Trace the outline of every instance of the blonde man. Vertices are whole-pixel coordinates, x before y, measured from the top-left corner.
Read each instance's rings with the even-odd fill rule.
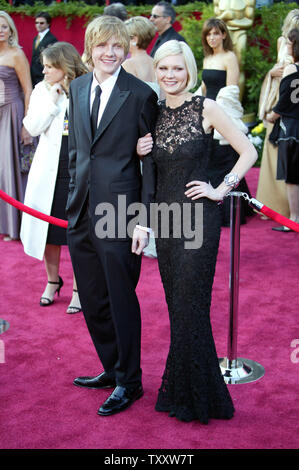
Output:
[[[139,137],[153,131],[156,119],[157,97],[150,87],[124,70],[121,66],[129,50],[129,36],[123,22],[116,17],[102,16],[93,20],[87,28],[85,38],[85,55],[87,63],[93,67],[93,72],[73,81],[70,88],[69,130],[70,192],[67,206],[68,222],[68,241],[83,311],[88,328],[104,370],[96,377],[79,377],[73,382],[78,386],[101,389],[115,387],[114,391],[99,409],[98,414],[106,416],[122,411],[143,395],[140,362],[140,309],[135,290],[139,277],[141,260],[139,255],[148,242],[148,235],[143,229],[135,228],[132,241],[127,232],[128,224],[133,216],[128,216],[128,205],[141,202],[141,181],[140,166],[136,151],[136,144]],[[143,202],[147,204],[153,192],[153,178],[144,174],[142,186]],[[104,206],[114,210],[114,220],[99,216]],[[123,209],[119,205],[119,195],[124,203]],[[105,232],[105,224],[113,228]]]

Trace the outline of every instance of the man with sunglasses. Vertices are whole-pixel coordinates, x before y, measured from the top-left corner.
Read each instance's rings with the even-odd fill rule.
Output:
[[[175,21],[176,13],[174,9],[170,3],[163,1],[159,1],[153,8],[151,13],[150,20],[154,25],[158,33],[158,37],[150,53],[151,57],[153,57],[157,49],[164,43],[170,40],[187,41],[180,34],[176,32],[172,25]]]
[[[36,37],[34,37],[33,44],[31,65],[30,69],[32,82],[33,87],[39,82],[43,80],[44,77],[42,72],[43,68],[40,58],[41,52],[49,45],[54,43],[59,40],[52,34],[50,30],[51,20],[51,16],[46,12],[39,12],[35,17],[35,26],[38,33]]]

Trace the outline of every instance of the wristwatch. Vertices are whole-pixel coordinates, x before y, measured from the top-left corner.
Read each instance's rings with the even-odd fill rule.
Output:
[[[229,173],[224,177],[224,181],[227,186],[229,186],[234,189],[235,188],[238,186],[240,181],[238,175],[235,173]]]

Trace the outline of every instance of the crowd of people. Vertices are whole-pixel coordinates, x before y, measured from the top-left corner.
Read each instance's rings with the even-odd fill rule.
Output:
[[[195,92],[198,76],[194,55],[183,36],[174,30],[175,10],[171,4],[162,1],[154,5],[149,19],[141,16],[128,18],[123,3],[106,6],[104,14],[93,19],[86,28],[83,57],[71,44],[59,41],[50,31],[51,17],[42,11],[36,15],[35,22],[38,33],[33,42],[31,68],[18,43],[18,35],[12,19],[6,12],[0,12],[0,93],[0,139],[6,150],[0,162],[0,187],[11,196],[44,213],[68,221],[67,231],[25,214],[0,201],[0,231],[7,241],[20,238],[27,254],[44,261],[47,279],[46,287],[40,298],[40,307],[51,306],[64,284],[59,272],[61,245],[68,245],[73,268],[73,291],[67,313],[73,314],[82,311],[103,369],[100,375],[77,377],[73,384],[87,388],[113,388],[112,393],[98,409],[98,415],[107,416],[125,410],[143,395],[140,361],[141,343],[140,308],[136,292],[141,266],[141,254],[146,250],[153,227],[156,241],[152,256],[157,256],[170,319],[170,346],[155,409],[185,421],[197,420],[207,424],[211,418],[228,419],[233,417],[234,407],[220,370],[210,322],[210,305],[221,227],[228,224],[226,196],[236,186],[249,193],[244,177],[257,159],[256,150],[246,136],[247,129],[242,120],[243,111],[239,98],[239,66],[225,22],[213,17],[203,24],[202,39],[205,54],[201,87]],[[264,105],[262,118],[274,124],[271,140],[278,148],[277,179],[284,179],[291,220],[299,222],[298,110],[290,93],[290,81],[299,76],[299,49],[298,10],[292,10],[292,19],[283,29],[284,59],[279,51],[279,63],[270,70],[270,77],[282,82],[270,106]],[[190,231],[186,233],[185,218],[170,217],[167,237],[163,232],[162,216],[158,209],[153,225],[152,210],[158,203],[173,207],[183,213],[188,204]],[[22,171],[23,147],[36,145],[29,173]],[[107,235],[107,223],[101,204],[112,206],[115,212],[115,228]],[[157,32],[157,39],[150,54],[146,50]],[[130,206],[146,208],[132,214]],[[119,205],[119,197],[124,197],[124,203]],[[243,208],[243,223],[247,217]],[[290,59],[287,66],[286,52]]]

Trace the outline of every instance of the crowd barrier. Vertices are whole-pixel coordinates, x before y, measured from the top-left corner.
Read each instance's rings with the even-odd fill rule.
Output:
[[[295,232],[299,232],[299,224],[294,222],[269,208],[254,198],[250,198],[247,193],[232,191],[227,196],[231,198],[230,207],[230,264],[229,287],[230,298],[229,313],[229,321],[227,351],[227,356],[219,359],[220,368],[224,379],[227,384],[241,384],[255,381],[263,377],[265,371],[262,365],[252,360],[237,357],[238,311],[239,289],[239,272],[240,250],[240,201],[241,197],[245,198],[250,206],[279,223],[288,227]],[[67,221],[44,214],[27,206],[11,197],[0,189],[0,198],[7,203],[24,212],[52,224],[65,228],[67,228]],[[0,334],[8,328],[8,323],[0,319]]]

